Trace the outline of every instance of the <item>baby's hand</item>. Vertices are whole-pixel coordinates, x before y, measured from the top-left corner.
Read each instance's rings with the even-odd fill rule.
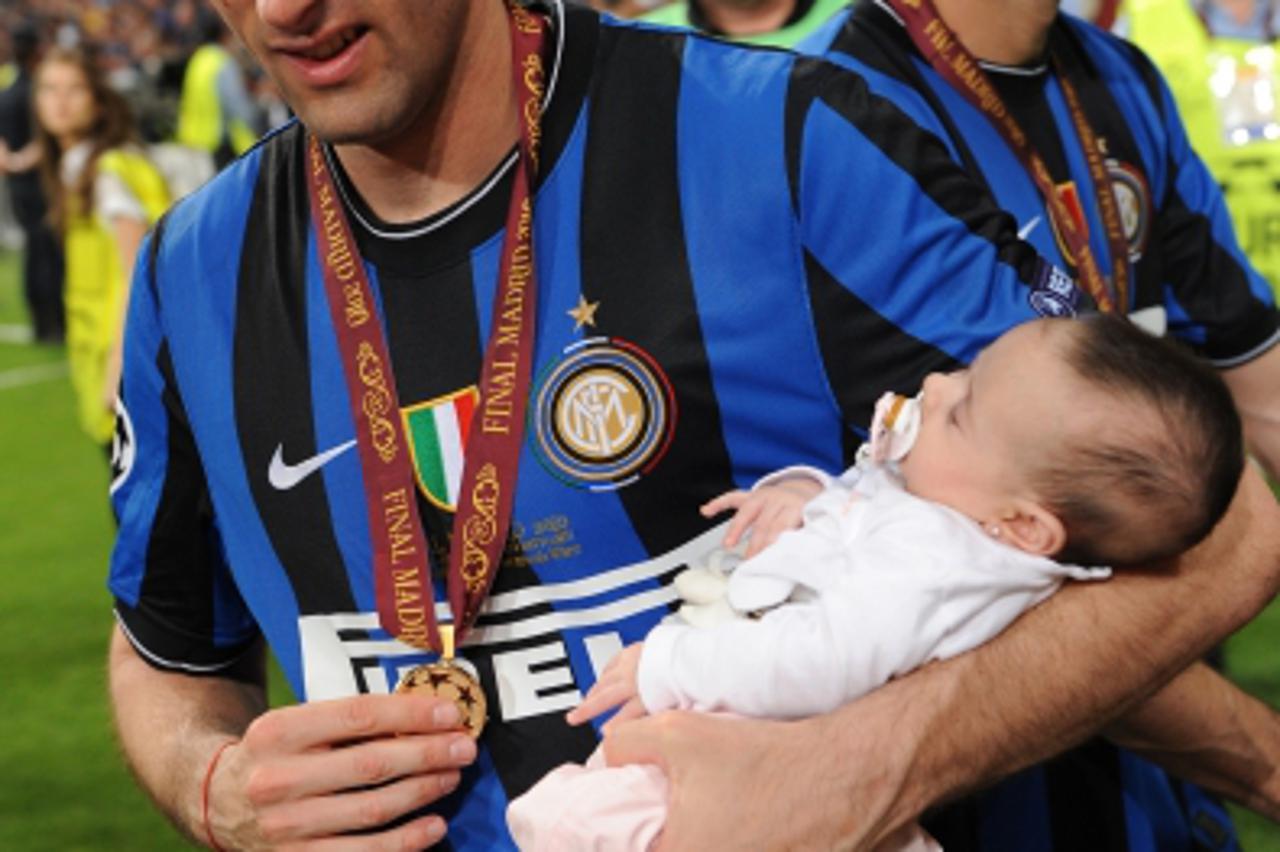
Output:
[[[814,480],[802,477],[787,479],[749,491],[736,490],[719,496],[704,504],[699,511],[707,518],[728,510],[736,510],[735,515],[728,527],[723,544],[726,549],[734,548],[746,533],[750,533],[746,557],[752,557],[773,542],[784,532],[801,526],[804,506],[821,491],[821,485]]]
[[[619,710],[606,726],[622,721],[643,716],[645,711],[638,694],[637,675],[643,643],[635,643],[623,649],[610,662],[579,705],[565,716],[570,725],[579,725],[605,713],[616,706]]]

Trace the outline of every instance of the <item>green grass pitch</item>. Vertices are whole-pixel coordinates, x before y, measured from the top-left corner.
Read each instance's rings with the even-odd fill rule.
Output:
[[[0,668],[5,682],[0,687],[0,849],[21,852],[85,850],[169,850],[189,847],[162,819],[130,779],[114,743],[105,695],[104,648],[111,625],[110,606],[103,579],[113,528],[106,502],[107,462],[75,426],[70,387],[59,365],[65,356],[59,348],[0,341]],[[1280,605],[1279,601],[1229,643],[1230,671],[1248,690],[1280,705]],[[25,322],[19,291],[17,257],[0,251],[0,331]],[[1280,827],[1245,813],[1239,819],[1245,851],[1280,852]]]

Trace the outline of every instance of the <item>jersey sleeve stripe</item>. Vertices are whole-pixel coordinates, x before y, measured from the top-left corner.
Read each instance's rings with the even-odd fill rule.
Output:
[[[204,662],[198,662],[207,653],[208,647],[198,640],[185,649],[175,648],[172,636],[166,633],[150,633],[150,622],[130,611],[126,604],[117,601],[114,614],[122,633],[139,655],[155,668],[197,675],[208,675],[221,673],[234,666],[249,652],[254,645],[252,641],[246,642],[238,652],[228,657]],[[180,655],[169,656],[151,649],[161,646],[186,652]]]

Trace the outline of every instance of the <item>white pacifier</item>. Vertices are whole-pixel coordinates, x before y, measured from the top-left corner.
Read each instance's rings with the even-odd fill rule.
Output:
[[[920,405],[923,393],[911,398],[887,391],[876,403],[868,441],[859,449],[858,460],[868,459],[876,463],[897,462],[907,454],[917,439],[921,420]]]

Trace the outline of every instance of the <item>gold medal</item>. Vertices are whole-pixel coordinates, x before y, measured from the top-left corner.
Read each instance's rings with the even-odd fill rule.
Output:
[[[487,700],[477,679],[454,660],[454,626],[450,624],[441,624],[439,630],[443,645],[443,653],[441,658],[435,662],[416,666],[402,676],[394,691],[407,694],[416,693],[442,698],[453,702],[458,710],[460,719],[466,731],[474,738],[479,739],[487,718]]]
[[[419,665],[405,673],[395,688],[396,693],[429,695],[452,701],[457,708],[464,728],[474,739],[480,736],[487,718],[487,701],[478,681],[470,673],[454,662],[442,659],[436,662]]]

